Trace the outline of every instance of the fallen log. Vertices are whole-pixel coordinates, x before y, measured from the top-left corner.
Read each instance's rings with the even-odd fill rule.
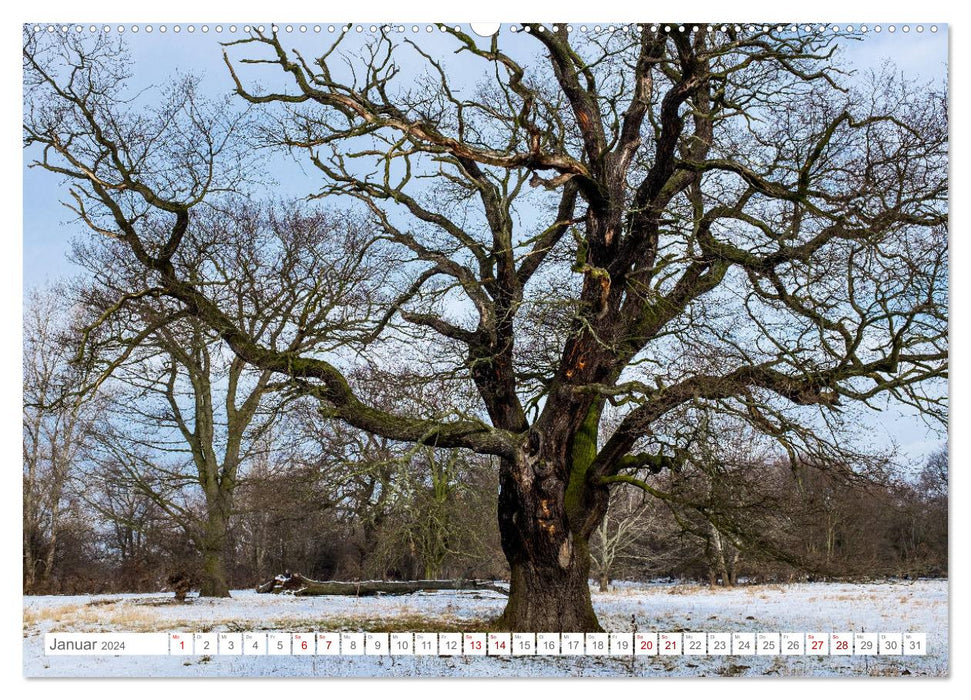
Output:
[[[449,590],[489,590],[508,595],[508,588],[495,582],[472,579],[393,581],[318,581],[304,577],[297,573],[288,573],[277,576],[256,588],[256,593],[290,593],[296,596],[316,596],[337,595],[361,597],[379,595],[406,595],[426,591]]]

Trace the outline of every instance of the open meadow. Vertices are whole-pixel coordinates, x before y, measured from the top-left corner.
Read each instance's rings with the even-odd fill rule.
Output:
[[[444,592],[366,598],[259,595],[251,591],[234,591],[231,599],[191,599],[178,605],[169,593],[90,596],[28,596],[24,598],[24,674],[28,676],[358,676],[421,677],[628,676],[948,676],[948,581],[922,580],[912,582],[866,583],[818,583],[741,586],[729,589],[680,584],[620,583],[606,593],[593,593],[594,609],[607,632],[651,631],[686,632],[927,632],[927,656],[671,656],[649,657],[363,657],[289,656],[97,657],[45,656],[42,649],[44,632],[118,632],[351,631],[428,632],[485,631],[506,603],[503,595],[489,591]]]

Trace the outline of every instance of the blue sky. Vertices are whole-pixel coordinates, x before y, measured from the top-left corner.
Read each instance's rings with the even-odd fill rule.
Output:
[[[133,88],[164,84],[176,72],[190,72],[203,78],[203,89],[214,94],[225,94],[231,90],[228,72],[223,62],[220,43],[241,34],[231,35],[226,24],[222,33],[217,34],[212,24],[208,33],[201,32],[198,25],[193,33],[187,32],[184,24],[177,35],[168,24],[168,31],[161,33],[157,24],[149,34],[143,28],[136,34],[127,31],[125,39],[132,56]],[[71,220],[71,213],[61,205],[57,178],[49,173],[27,167],[29,154],[24,155],[24,256],[23,283],[25,291],[72,271],[66,255],[71,237],[80,230]],[[849,64],[858,70],[879,69],[887,59],[893,61],[901,71],[916,78],[936,81],[944,78],[948,57],[948,32],[944,25],[936,32],[875,32],[870,29],[859,41],[844,41],[840,50]],[[280,182],[281,192],[300,196],[315,188],[315,174],[309,175],[289,159],[279,157],[273,164],[274,175]],[[315,44],[331,39],[328,27],[340,28],[334,25],[321,25],[321,32],[315,35],[311,24],[303,35],[294,24],[294,32],[286,38],[295,46],[305,46],[311,53]],[[440,45],[449,40],[438,32],[425,32],[426,25],[408,25],[404,34],[425,44],[429,42]],[[509,25],[504,25],[499,33],[505,42],[521,43],[524,37],[509,33]],[[413,26],[419,26],[417,34],[411,30]]]
[[[167,32],[161,33],[157,24],[152,32],[125,33],[126,41],[132,56],[133,88],[138,89],[165,83],[177,72],[189,72],[203,77],[203,92],[224,95],[231,87],[227,70],[222,60],[220,42],[242,35],[216,34],[211,23],[209,33],[200,32],[198,23],[194,33],[187,32],[185,24],[177,35],[169,24]],[[64,191],[55,175],[26,167],[29,154],[25,154],[23,184],[23,288],[27,290],[72,273],[72,267],[66,258],[72,236],[83,232],[71,220],[71,213],[59,203]],[[888,60],[893,61],[900,71],[921,81],[931,80],[939,82],[945,79],[948,60],[948,31],[944,24],[935,32],[873,32],[872,28],[857,41],[842,41],[841,51],[848,66],[858,70],[878,69]],[[896,442],[905,454],[918,461],[940,444],[942,436],[927,429],[921,421],[904,410],[892,407],[873,419],[873,440],[878,444]],[[279,184],[274,194],[299,196],[314,192],[319,181],[316,175],[285,157],[275,157],[270,167]],[[307,47],[307,53],[313,55],[314,47],[331,38],[326,25],[322,25],[319,36],[310,29],[303,35],[297,29],[286,38],[291,45]],[[423,23],[415,33],[408,23],[404,35],[426,45],[452,41],[436,31],[428,33]],[[500,31],[503,42],[523,46],[524,37],[511,34],[507,24]],[[363,33],[350,38],[358,43],[367,33],[367,26]]]

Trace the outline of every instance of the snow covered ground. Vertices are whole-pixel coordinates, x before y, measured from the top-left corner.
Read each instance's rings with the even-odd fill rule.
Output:
[[[593,592],[593,604],[606,631],[733,632],[926,632],[928,653],[925,657],[829,656],[672,656],[623,658],[599,657],[345,657],[267,656],[261,657],[45,656],[42,649],[44,632],[415,631],[481,631],[504,608],[504,596],[490,592],[444,592],[377,598],[324,597],[306,598],[234,590],[232,600],[192,599],[185,605],[175,604],[170,594],[137,594],[94,596],[37,596],[24,598],[23,654],[25,676],[383,676],[471,676],[475,677],[586,676],[946,676],[948,672],[948,584],[945,580],[869,584],[829,583],[747,586],[731,589],[672,584],[622,584],[604,594]]]

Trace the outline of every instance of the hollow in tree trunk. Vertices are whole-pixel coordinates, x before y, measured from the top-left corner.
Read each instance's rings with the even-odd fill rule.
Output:
[[[591,415],[571,441],[551,441],[548,449],[536,444],[528,445],[518,459],[502,461],[500,473],[499,527],[502,546],[511,570],[510,593],[506,608],[497,622],[498,628],[521,632],[602,632],[592,605],[589,584],[590,563],[589,538],[606,513],[607,490],[588,487],[586,470],[593,458],[589,442],[594,439],[600,411],[591,411]]]

